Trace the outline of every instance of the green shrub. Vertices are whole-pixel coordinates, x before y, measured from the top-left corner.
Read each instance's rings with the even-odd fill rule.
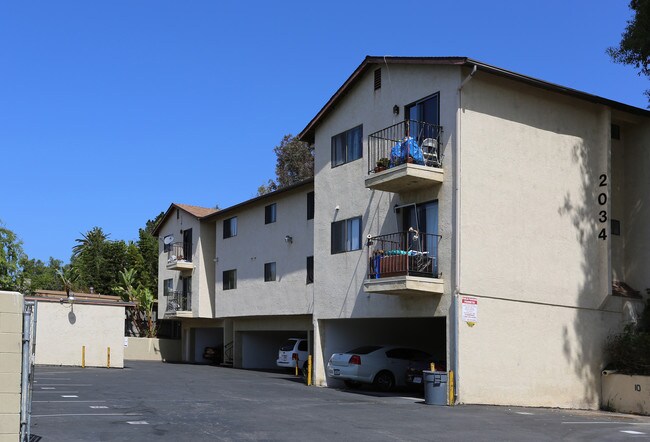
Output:
[[[649,300],[637,325],[632,324],[628,324],[622,333],[609,336],[606,343],[605,350],[607,358],[610,362],[609,367],[616,369],[623,374],[638,375],[650,375],[650,300]]]

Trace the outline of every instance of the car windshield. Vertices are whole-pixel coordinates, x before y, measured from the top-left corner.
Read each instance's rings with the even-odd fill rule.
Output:
[[[381,348],[380,346],[363,346],[351,350],[346,352],[347,353],[362,354],[368,354],[377,350]]]
[[[281,345],[280,350],[281,351],[292,351],[294,348],[296,341],[295,339],[289,339]]]

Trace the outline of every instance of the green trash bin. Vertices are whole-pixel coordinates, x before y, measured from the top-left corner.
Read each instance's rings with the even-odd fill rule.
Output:
[[[430,405],[448,405],[448,373],[441,371],[423,371],[423,377],[425,392],[425,404]]]

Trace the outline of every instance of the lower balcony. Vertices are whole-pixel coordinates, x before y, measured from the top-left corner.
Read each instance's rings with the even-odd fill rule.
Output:
[[[406,120],[369,135],[368,140],[369,157],[368,174],[364,182],[367,188],[395,193],[413,190],[443,182],[442,158],[440,146],[442,127],[424,122],[413,120]]]
[[[441,235],[422,233],[414,229],[408,231],[370,237],[368,241],[368,271],[364,284],[364,291],[370,293],[378,293],[399,295],[422,294],[426,295],[443,293],[443,280],[439,278],[438,265],[438,245]]]
[[[165,296],[166,300],[166,304],[165,317],[192,317],[191,298],[191,291],[172,291]]]
[[[192,255],[192,247],[191,243],[186,243],[180,242],[171,244],[168,251],[166,268],[169,270],[193,270]]]

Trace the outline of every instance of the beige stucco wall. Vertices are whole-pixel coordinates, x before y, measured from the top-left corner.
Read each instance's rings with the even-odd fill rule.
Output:
[[[21,373],[23,306],[23,297],[20,293],[0,291],[0,441],[19,440],[20,428]]]
[[[146,360],[172,362],[181,361],[181,340],[164,339],[156,338],[143,338],[129,337],[125,339],[127,344],[124,349],[124,360]]]
[[[110,368],[122,368],[124,356],[124,330],[125,310],[123,306],[92,305],[76,303],[72,305],[66,303],[38,301],[38,310],[35,357],[36,364],[82,366],[82,347],[85,346],[85,366],[107,367],[108,358],[108,349],[110,346]]]
[[[215,255],[214,227],[212,223],[201,222],[197,217],[181,209],[174,209],[164,222],[159,231],[158,297],[159,303],[158,312],[161,319],[164,315],[167,304],[164,294],[164,280],[173,278],[173,286],[174,290],[182,291],[181,277],[192,276],[191,289],[192,294],[191,303],[191,314],[184,314],[189,317],[200,318],[214,318],[214,267],[213,262]],[[164,251],[163,238],[170,234],[174,236],[174,242],[182,242],[183,235],[180,230],[187,230],[192,228],[192,260],[193,268],[189,270],[167,270],[167,259],[168,253]]]
[[[231,211],[216,219],[216,247],[217,253],[216,272],[216,317],[228,317],[270,315],[293,315],[310,314],[313,309],[313,284],[306,284],[306,258],[314,254],[313,230],[315,221],[307,219],[307,193],[313,190],[309,184],[243,207],[238,210]],[[237,216],[237,236],[223,239],[223,220]],[[237,269],[237,289],[223,290],[223,271]],[[276,281],[264,282],[264,263],[276,262]],[[276,203],[276,222],[265,224],[265,206]],[[291,243],[284,241],[287,234],[293,238]]]
[[[598,219],[601,209],[611,214],[610,137],[610,114],[609,109],[479,73],[464,89],[461,116],[461,166],[460,293],[474,295],[479,301],[479,321],[472,329],[460,321],[458,382],[460,402],[586,408],[598,408],[600,401],[599,374],[603,366],[602,348],[606,335],[620,328],[622,303],[611,297],[610,248],[609,222],[601,223]],[[608,239],[604,241],[597,237],[602,227],[607,229]],[[607,195],[606,205],[598,204],[599,193]],[[600,186],[600,175],[608,175],[607,186]]]
[[[602,379],[602,406],[606,409],[617,412],[650,415],[650,376],[633,376],[614,373],[603,372]]]
[[[314,353],[314,381],[318,386],[326,383],[325,369],[326,357],[336,349],[328,348],[322,337],[318,320],[345,318],[387,318],[447,316],[449,311],[452,277],[451,273],[453,233],[452,228],[452,207],[453,187],[451,179],[453,170],[452,153],[456,117],[455,112],[456,90],[461,80],[460,69],[448,66],[391,65],[382,67],[384,81],[381,89],[373,91],[374,70],[370,69],[336,106],[336,111],[327,116],[315,130],[315,169],[316,223],[314,231],[315,258]],[[363,284],[367,270],[367,247],[346,253],[331,254],[331,222],[362,215],[364,244],[367,235],[392,233],[398,230],[397,216],[392,208],[396,205],[424,202],[438,200],[440,241],[438,255],[439,267],[444,283],[444,295],[389,295],[364,293]],[[440,106],[440,123],[443,127],[442,144],[444,183],[415,192],[396,194],[365,189],[368,166],[368,135],[404,120],[404,106],[439,92]],[[332,168],[331,163],[331,137],[363,123],[363,158]],[[400,108],[400,115],[394,116],[392,107],[397,104]]]

